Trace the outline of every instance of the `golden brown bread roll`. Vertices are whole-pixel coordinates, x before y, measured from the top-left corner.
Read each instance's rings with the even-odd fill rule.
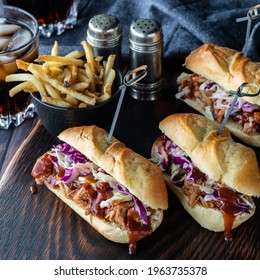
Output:
[[[255,152],[251,149],[243,145],[233,141],[228,130],[224,129],[220,136],[217,132],[220,124],[197,114],[175,114],[169,116],[160,122],[159,127],[164,134],[164,138],[160,137],[155,141],[151,153],[153,161],[158,164],[164,173],[165,180],[170,188],[176,195],[190,215],[205,228],[215,231],[225,231],[228,235],[231,229],[239,225],[251,217],[255,211],[255,204],[250,196],[260,196],[260,174]],[[232,221],[230,228],[226,223],[228,216]],[[243,209],[244,205],[247,210]]]
[[[113,137],[109,146],[107,142],[108,133],[103,129],[96,126],[81,126],[67,129],[58,136],[63,142],[53,148],[38,159],[32,171],[32,175],[38,184],[44,184],[100,233],[111,241],[130,244],[129,251],[135,253],[136,241],[149,235],[161,224],[163,217],[163,212],[168,206],[168,199],[166,186],[160,169],[148,160],[130,149]]]
[[[206,43],[189,54],[185,61],[185,67],[193,72],[198,74],[206,78],[215,82],[221,86],[225,89],[229,91],[231,90],[236,91],[244,82],[249,83],[260,85],[260,62],[253,62],[248,58],[243,57],[243,53],[226,47],[222,47],[212,43]],[[244,99],[251,103],[260,105],[260,95],[255,97],[244,97]]]
[[[183,73],[178,77],[177,82],[179,85],[179,92],[176,97],[182,100],[191,107],[198,111],[205,116],[221,123],[233,99],[228,91],[235,91],[244,83],[254,84],[260,86],[260,62],[253,62],[248,58],[243,57],[242,53],[235,50],[210,43],[206,43],[197,49],[191,52],[187,57],[185,61],[185,66],[195,74],[187,74]],[[226,124],[232,134],[239,138],[246,143],[255,146],[260,147],[260,95],[252,97],[243,97],[239,99],[232,112]],[[255,93],[257,88],[251,89],[251,93]]]

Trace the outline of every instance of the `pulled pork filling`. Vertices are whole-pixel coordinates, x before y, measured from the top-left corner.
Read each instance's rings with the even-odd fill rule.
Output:
[[[221,123],[227,112],[235,96],[229,94],[227,91],[217,84],[199,75],[195,74],[190,74],[182,73],[177,81],[179,85],[179,91],[176,95],[176,98],[181,99],[199,99],[205,106],[205,110],[206,114],[209,119],[215,120]],[[235,122],[241,125],[243,132],[249,135],[256,133],[260,133],[260,106],[252,104],[239,98],[232,111],[230,117]]]
[[[136,250],[136,241],[152,233],[152,229],[150,221],[150,217],[154,212],[154,210],[146,206],[125,187],[121,185],[111,176],[98,166],[68,144],[55,145],[52,150],[45,153],[42,157],[38,159],[32,171],[32,175],[38,184],[44,184],[51,188],[62,188],[67,198],[72,200],[83,207],[86,215],[91,214],[108,222],[116,224],[128,232],[130,242],[129,253],[134,254]]]
[[[227,241],[232,239],[230,232],[232,228],[233,222],[236,216],[242,214],[249,214],[254,207],[254,203],[251,197],[235,191],[224,184],[215,181],[209,178],[206,174],[202,172],[196,167],[187,154],[187,153],[170,140],[167,136],[163,135],[161,138],[162,145],[157,147],[154,158],[152,160],[159,166],[161,170],[169,175],[172,182],[183,190],[184,194],[188,196],[188,204],[192,209],[197,203],[207,208],[218,208],[222,213],[224,218],[225,228],[225,237]]]

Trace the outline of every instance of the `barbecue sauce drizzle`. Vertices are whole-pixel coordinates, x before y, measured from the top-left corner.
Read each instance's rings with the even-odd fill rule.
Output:
[[[88,203],[92,214],[101,219],[105,219],[105,208],[101,208],[100,205],[101,202],[107,199],[106,183],[100,183],[96,184],[96,189],[95,191],[91,185],[93,183],[97,183],[93,175],[87,175],[87,183],[75,186],[75,184],[71,183],[66,185],[73,191],[77,189],[82,188],[87,192],[90,199]],[[136,254],[137,241],[142,238],[151,234],[152,230],[150,219],[148,219],[148,224],[142,223],[141,219],[138,213],[132,208],[130,208],[127,214],[126,229],[128,233],[129,239],[129,254]],[[35,178],[45,177],[42,183],[47,183],[61,178],[64,174],[64,168],[55,166],[47,154],[39,159],[35,165],[32,172],[32,176]],[[59,186],[55,184],[52,188],[58,188]]]
[[[229,188],[222,185],[222,186],[219,187],[219,198],[221,199],[222,203],[214,201],[215,206],[220,210],[223,216],[224,222],[224,236],[226,241],[232,241],[232,234],[231,232],[236,215],[238,215],[241,211],[237,205],[236,200],[237,200],[237,196],[236,192]],[[205,178],[205,174],[196,169],[194,169],[194,173],[195,177],[203,177],[202,175],[203,173]],[[161,136],[161,139],[163,143],[163,147],[166,152],[164,138],[165,137]],[[183,182],[180,182],[175,184],[179,187],[183,187]],[[172,160],[172,158],[168,155],[169,167]],[[165,170],[170,174],[170,167]]]
[[[224,220],[224,226],[225,230],[224,232],[225,240],[228,241],[232,241],[232,236],[231,232],[235,218],[236,215],[240,213],[240,209],[235,205],[237,198],[236,193],[232,190],[228,188],[224,187],[220,187],[219,190],[219,195],[223,202],[223,203],[220,207],[220,212],[221,210]]]

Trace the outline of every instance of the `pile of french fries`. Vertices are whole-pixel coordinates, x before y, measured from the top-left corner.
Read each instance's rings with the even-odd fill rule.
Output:
[[[76,50],[71,52],[64,56],[60,56],[58,43],[56,40],[51,50],[51,55],[42,55],[33,61],[37,63],[28,63],[21,60],[16,60],[18,68],[29,73],[21,73],[11,74],[6,76],[6,82],[21,82],[9,91],[9,95],[12,97],[21,91],[28,92],[39,92],[42,101],[55,106],[66,108],[85,108],[107,100],[111,97],[112,91],[112,87],[116,74],[113,68],[116,55],[110,54],[106,61],[103,61],[103,57],[99,56],[94,58],[92,49],[86,40],[81,42],[84,51],[80,51]]]

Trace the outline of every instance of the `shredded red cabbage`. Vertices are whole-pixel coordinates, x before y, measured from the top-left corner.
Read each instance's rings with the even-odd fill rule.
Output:
[[[116,187],[116,188],[119,192],[131,195],[133,199],[134,203],[134,207],[135,209],[138,213],[142,220],[143,220],[144,224],[148,224],[148,221],[147,212],[142,202],[135,196],[126,188],[122,186],[120,186],[117,182]]]
[[[236,202],[233,203],[233,207],[234,205],[238,210],[238,214],[240,214],[244,213],[248,214],[250,213],[249,209],[250,207],[242,198],[238,197],[236,201]],[[221,204],[224,205],[225,203],[225,199],[224,201],[222,197],[221,199],[219,193],[219,189],[216,185],[214,188],[214,192],[211,194],[206,194],[204,198],[205,201],[209,201],[213,200],[217,201]]]
[[[164,136],[164,146],[166,151],[169,156],[170,154],[173,163],[180,166],[186,173],[186,179],[191,181],[193,182],[197,181],[195,179],[194,173],[195,174],[193,165],[189,157],[183,153],[181,155],[177,150],[178,146],[174,143],[165,135]],[[163,166],[165,170],[170,167],[171,163],[171,160],[170,162],[167,156],[165,158],[164,156]]]
[[[78,151],[68,144],[66,143],[62,143],[52,147],[59,150],[65,154],[65,155],[69,156],[70,160],[74,163],[85,163],[91,161],[88,158]]]
[[[163,162],[160,164],[160,168],[165,172],[170,171],[171,164],[173,163],[180,166],[182,170],[185,170],[186,176],[181,180],[187,180],[196,183],[202,180],[200,179],[206,178],[206,175],[193,166],[192,162],[188,156],[185,152],[180,152],[180,148],[174,143],[164,134],[164,147],[161,147],[158,151],[163,158]],[[205,193],[204,200],[209,201],[214,200],[220,202],[223,206],[226,202],[220,197],[219,192],[219,187],[216,182],[213,187],[213,193]],[[239,196],[236,201],[233,205],[238,209],[238,213],[249,213],[250,206]]]
[[[210,84],[209,82],[205,88],[205,90],[207,90],[211,88],[215,83],[214,82],[210,82]]]
[[[59,144],[53,147],[56,149],[60,151],[67,156],[70,163],[83,163],[90,162],[90,160],[78,151],[66,143],[62,143],[64,144]],[[132,194],[130,192],[128,189],[116,183],[115,187],[119,192],[130,195],[133,199],[134,203],[134,207],[145,224],[148,224],[147,212],[142,202],[136,197]],[[65,174],[60,180],[65,183],[71,183],[81,175],[87,174],[91,174],[91,171],[90,173],[79,169],[81,168],[74,167],[70,168],[65,168]],[[109,192],[113,191],[113,189],[107,181],[106,185],[102,184],[102,190]],[[58,158],[52,155],[50,155],[50,157],[54,164],[58,164]],[[97,182],[97,187],[99,187],[98,183]],[[73,166],[73,164],[70,165]]]

